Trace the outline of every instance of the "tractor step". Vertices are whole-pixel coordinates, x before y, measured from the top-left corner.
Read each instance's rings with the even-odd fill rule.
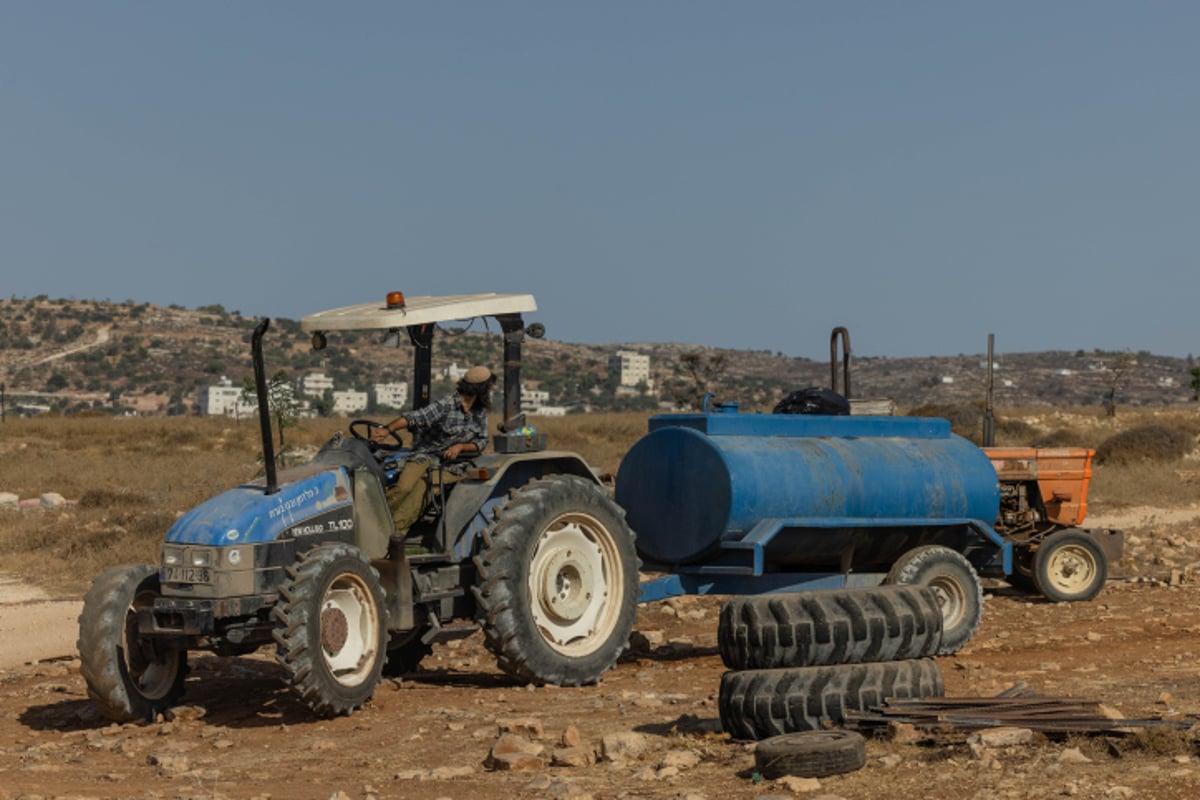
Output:
[[[436,625],[422,635],[421,641],[426,644],[432,644],[466,638],[480,629],[476,623],[462,623],[448,626]]]

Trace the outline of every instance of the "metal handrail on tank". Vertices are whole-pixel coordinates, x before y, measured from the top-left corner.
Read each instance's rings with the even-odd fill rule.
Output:
[[[838,393],[838,344],[840,338],[842,346],[842,383],[843,387],[840,393],[849,400],[851,393],[850,369],[851,350],[848,329],[842,325],[832,329],[830,340],[831,374],[831,390]]]

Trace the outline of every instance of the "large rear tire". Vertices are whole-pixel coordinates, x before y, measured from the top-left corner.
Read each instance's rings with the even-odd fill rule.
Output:
[[[821,729],[828,724],[840,726],[849,710],[861,711],[882,704],[887,697],[904,699],[943,696],[944,687],[938,665],[932,658],[878,663],[726,672],[721,679],[718,706],[723,729],[735,739],[761,739],[788,733]]]
[[[362,552],[346,543],[320,545],[302,554],[296,564],[287,569],[289,580],[280,590],[281,598],[273,613],[278,624],[274,632],[277,661],[288,671],[291,688],[319,716],[347,715],[364,704],[372,697],[384,666],[388,636],[384,596],[377,573]]]
[[[157,569],[148,565],[125,565],[111,568],[99,575],[85,596],[83,609],[79,619],[79,636],[77,644],[81,660],[80,669],[90,696],[104,716],[117,722],[152,721],[157,714],[171,707],[183,694],[187,655],[180,643],[157,637],[138,636],[137,614],[139,609],[151,606],[162,593]]]
[[[983,605],[982,585],[973,567],[961,553],[942,545],[923,545],[904,553],[895,563],[885,579],[886,584],[926,585],[933,589],[943,616],[942,643],[938,650],[939,655],[953,654],[966,645],[974,635],[982,619]]]
[[[635,619],[639,580],[634,538],[619,507],[595,484],[577,476],[555,475],[532,481],[514,493],[484,537],[484,549],[475,559],[478,583],[474,588],[486,645],[497,657],[499,668],[522,680],[539,684],[577,686],[597,682],[626,648]]]
[[[934,590],[928,587],[895,585],[864,589],[846,589],[775,594],[731,598],[723,603],[719,617],[718,646],[725,665],[732,670],[764,669],[899,660],[935,656],[941,644],[943,619]]]
[[[1034,555],[1033,564],[1033,578],[1037,588],[1046,598],[1056,602],[1087,601],[1096,597],[1103,588],[1107,580],[1108,562],[1106,554],[1092,536],[1079,530],[1064,530],[1052,534],[1040,543]]]

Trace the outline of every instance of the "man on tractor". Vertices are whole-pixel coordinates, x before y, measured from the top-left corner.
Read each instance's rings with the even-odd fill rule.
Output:
[[[481,454],[488,443],[487,413],[491,408],[491,393],[497,379],[488,367],[479,365],[470,368],[458,382],[456,392],[417,410],[411,411],[372,431],[371,438],[379,443],[407,428],[413,435],[413,445],[395,485],[388,493],[388,503],[393,515],[397,533],[403,535],[423,514],[429,502],[434,485],[434,467],[441,467],[439,478],[442,490],[457,481],[465,468],[463,459]]]

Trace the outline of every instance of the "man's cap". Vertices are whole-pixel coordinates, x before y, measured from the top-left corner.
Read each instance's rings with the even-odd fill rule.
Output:
[[[470,384],[482,384],[492,379],[493,375],[489,368],[481,365],[477,365],[468,369],[464,376],[464,380]]]

